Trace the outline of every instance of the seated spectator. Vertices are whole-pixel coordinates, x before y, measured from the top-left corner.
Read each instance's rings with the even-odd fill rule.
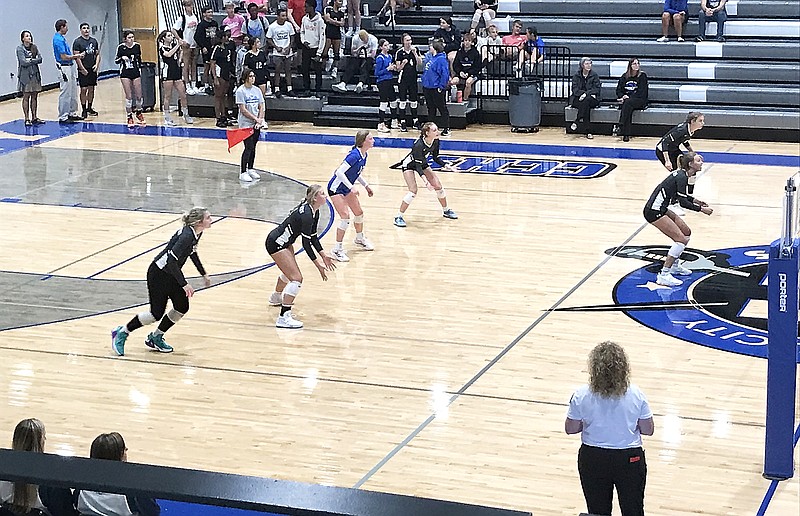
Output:
[[[590,114],[592,109],[600,104],[601,81],[597,73],[592,70],[592,60],[587,57],[582,57],[579,64],[579,67],[572,79],[572,93],[569,99],[570,105],[578,109],[577,120],[570,125],[571,131],[585,134],[588,139],[592,139],[593,135],[588,130],[588,125],[590,121]]]
[[[524,76],[525,62],[530,60],[532,67],[544,60],[545,48],[544,41],[538,34],[536,27],[527,27],[525,39],[518,56],[517,73],[519,77]]]
[[[630,58],[627,70],[619,79],[616,89],[616,94],[620,107],[620,111],[619,124],[614,127],[613,136],[622,136],[625,142],[630,141],[633,110],[642,110],[647,106],[648,98],[648,79],[645,73],[640,70],[640,64],[638,58]]]
[[[19,482],[0,481],[0,509],[4,509],[16,516],[73,516],[77,514],[73,505],[71,491],[67,488],[52,488]],[[15,427],[12,442],[12,449],[16,451],[43,453],[46,439],[45,427],[40,420],[31,418],[20,421]]]
[[[687,8],[688,0],[664,0],[664,6],[662,16],[662,37],[657,40],[659,42],[665,42],[669,40],[668,35],[670,23],[674,26],[677,36],[677,41],[681,42],[685,41],[683,37],[683,29],[687,19]]]
[[[512,33],[502,37],[502,45],[513,48],[504,49],[504,58],[507,60],[517,59],[520,50],[527,39],[527,35],[522,32],[522,22],[518,20],[514,20],[512,24]]]
[[[462,101],[467,101],[471,93],[473,84],[478,80],[478,75],[482,67],[482,60],[480,54],[477,49],[473,47],[473,39],[471,34],[467,34],[462,41],[462,48],[457,51],[453,64],[454,74],[448,84],[457,86],[458,89],[463,91]],[[456,100],[451,98],[451,102]]]
[[[82,516],[160,516],[160,508],[154,499],[140,497],[130,497],[120,494],[105,493],[93,491],[80,491],[78,495],[77,507],[79,512]],[[117,432],[106,434],[101,434],[91,443],[90,458],[127,462],[127,449],[123,437]]]
[[[454,26],[450,17],[448,16],[440,18],[440,27],[434,32],[433,37],[435,39],[441,40],[444,45],[444,53],[446,54],[452,70],[452,64],[456,53],[461,46],[461,42],[462,36],[460,31]]]
[[[701,4],[699,14],[699,33],[695,41],[700,42],[704,41],[706,32],[706,25],[708,21],[714,21],[717,23],[716,42],[724,42],[724,24],[727,19],[726,6],[727,0],[701,0]]]
[[[471,24],[471,28],[477,28],[481,19],[484,19],[484,27],[489,27],[492,21],[496,16],[498,4],[498,0],[474,0],[475,10]]]
[[[332,89],[338,92],[343,92],[347,91],[347,84],[351,84],[356,75],[359,74],[359,80],[355,88],[356,93],[360,93],[369,82],[373,70],[378,47],[378,41],[376,37],[370,34],[365,30],[359,30],[358,37],[352,38],[351,47],[351,54],[348,60],[341,82],[332,86]]]
[[[498,30],[496,25],[491,25],[484,31],[485,35],[484,37],[478,36],[476,46],[484,62],[492,62],[501,50],[500,48],[503,44],[502,38],[498,34]]]

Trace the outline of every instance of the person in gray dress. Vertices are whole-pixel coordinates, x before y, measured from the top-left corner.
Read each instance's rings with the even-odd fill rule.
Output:
[[[39,65],[42,61],[42,56],[33,40],[31,32],[25,30],[20,35],[21,43],[16,50],[18,65],[18,88],[22,95],[22,106],[25,119],[25,125],[29,127],[35,124],[41,124],[45,122],[37,117],[38,95],[42,89]]]

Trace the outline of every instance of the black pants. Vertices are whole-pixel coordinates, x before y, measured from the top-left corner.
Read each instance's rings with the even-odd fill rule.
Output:
[[[305,91],[310,91],[310,86],[311,82],[310,77],[310,71],[313,66],[315,74],[315,91],[319,92],[322,88],[322,61],[314,59],[318,52],[318,48],[310,48],[303,45],[302,50],[302,61],[301,70],[303,81],[303,87]]]
[[[630,97],[622,103],[620,110],[619,125],[619,136],[631,136],[632,115],[634,110],[642,110],[647,104],[647,100],[634,97]]]
[[[571,105],[576,108],[577,108],[578,112],[576,120],[577,127],[577,132],[582,133],[587,133],[591,110],[595,107],[599,106],[600,100],[590,95],[586,95],[582,100],[578,100],[578,97],[574,98]]]
[[[593,447],[584,444],[580,447],[578,458],[578,468],[588,512],[597,515],[612,515],[613,489],[616,488],[622,516],[644,516],[644,495],[647,469],[644,452],[641,447],[616,450]]]
[[[248,168],[253,168],[256,152],[256,147],[260,134],[260,129],[254,129],[254,133],[244,140],[244,149],[241,158],[241,173],[244,173]]]
[[[356,75],[360,76],[358,81],[365,84],[369,84],[369,80],[374,66],[374,58],[367,57],[367,58],[349,56],[348,58],[346,68],[342,80],[346,84],[351,84]]]
[[[443,130],[450,128],[449,112],[446,103],[444,90],[440,91],[434,88],[423,88],[424,96],[428,113],[428,121],[433,121]],[[436,116],[437,110],[441,116],[440,116],[438,120]]]
[[[151,262],[147,272],[147,283],[150,308],[150,312],[157,321],[161,319],[166,311],[167,300],[171,301],[174,310],[183,314],[187,313],[189,309],[189,300],[185,292],[172,275],[164,271],[157,266],[155,262]]]

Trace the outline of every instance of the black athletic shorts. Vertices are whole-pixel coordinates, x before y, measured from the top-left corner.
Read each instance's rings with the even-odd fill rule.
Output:
[[[415,76],[413,81],[399,81],[398,86],[399,100],[403,102],[408,101],[413,102],[417,102],[419,97],[418,89],[418,85]]]
[[[282,246],[278,244],[276,240],[280,235],[278,234],[274,235],[271,231],[266,240],[265,245],[267,252],[271,255],[275,253],[284,249],[289,248],[286,245]]]
[[[667,149],[670,161],[673,167],[673,171],[678,169],[678,158],[684,153],[679,149],[675,150]],[[657,149],[656,148],[655,153],[660,162],[665,166],[665,160],[662,152]]]
[[[137,68],[133,68],[131,69],[127,69],[123,70],[120,74],[120,78],[128,79],[133,80],[141,77],[141,71]]]
[[[378,88],[379,92],[380,102],[391,102],[396,100],[395,89],[395,80],[389,79],[377,83]]]
[[[91,69],[87,69],[88,74],[84,75],[79,70],[78,77],[78,82],[80,87],[89,87],[97,85],[97,73]]]
[[[653,223],[660,218],[666,215],[666,210],[658,211],[646,207],[643,209],[643,213],[645,220],[649,223]]]

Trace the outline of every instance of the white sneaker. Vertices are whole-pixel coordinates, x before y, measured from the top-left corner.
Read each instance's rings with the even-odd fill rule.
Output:
[[[170,117],[165,117],[164,122],[164,126],[173,127],[174,127],[177,125],[174,120]]]
[[[243,182],[249,182],[247,183],[254,181],[254,179],[246,172],[242,172],[239,176],[239,180]]]
[[[330,77],[332,78],[336,78],[338,73],[338,70],[336,66],[333,66],[330,71]]]
[[[186,87],[186,91],[187,95],[195,95],[197,94],[197,90],[192,86],[190,85]]]
[[[356,93],[361,93],[364,89],[364,84],[361,82],[360,82],[356,85],[355,90]]]
[[[658,274],[656,283],[660,285],[674,287],[680,286],[683,282],[675,278],[670,272],[666,272],[662,270]]]
[[[670,205],[669,208],[674,214],[681,217],[685,216],[686,213],[684,209],[677,204],[673,205]]]
[[[343,93],[347,91],[347,88],[345,82],[344,83],[343,81],[336,84],[332,85],[333,90],[338,92]]]
[[[365,236],[360,238],[356,237],[354,240],[355,244],[360,246],[366,251],[370,251],[374,250],[374,246],[370,240],[366,237]]]
[[[274,292],[269,296],[268,303],[271,306],[281,306],[282,304],[282,293],[278,292]]]
[[[664,36],[662,36],[655,41],[660,42],[666,42],[668,41],[668,37]]]
[[[331,256],[335,259],[340,262],[346,262],[350,261],[350,259],[343,248],[334,248],[331,252]]]
[[[672,275],[687,276],[692,274],[692,271],[681,264],[679,260],[676,260],[671,267],[670,272]]]
[[[194,120],[190,115],[186,114],[185,113],[184,118],[185,122],[188,124],[193,124],[194,122]]]
[[[679,42],[685,42],[685,39],[682,37],[678,37],[677,40]]]
[[[273,94],[272,89],[269,83],[267,83],[265,87],[265,90],[264,94],[265,96],[269,96]]]
[[[385,133],[389,133],[390,131],[390,129],[383,123],[382,123],[378,125],[377,130],[378,132]]]
[[[253,169],[247,169],[246,172],[251,178],[251,179],[256,180],[260,179],[260,175]]]
[[[289,311],[284,314],[279,316],[276,321],[276,327],[281,328],[298,329],[303,327],[303,323],[300,321],[294,318],[291,311]]]

